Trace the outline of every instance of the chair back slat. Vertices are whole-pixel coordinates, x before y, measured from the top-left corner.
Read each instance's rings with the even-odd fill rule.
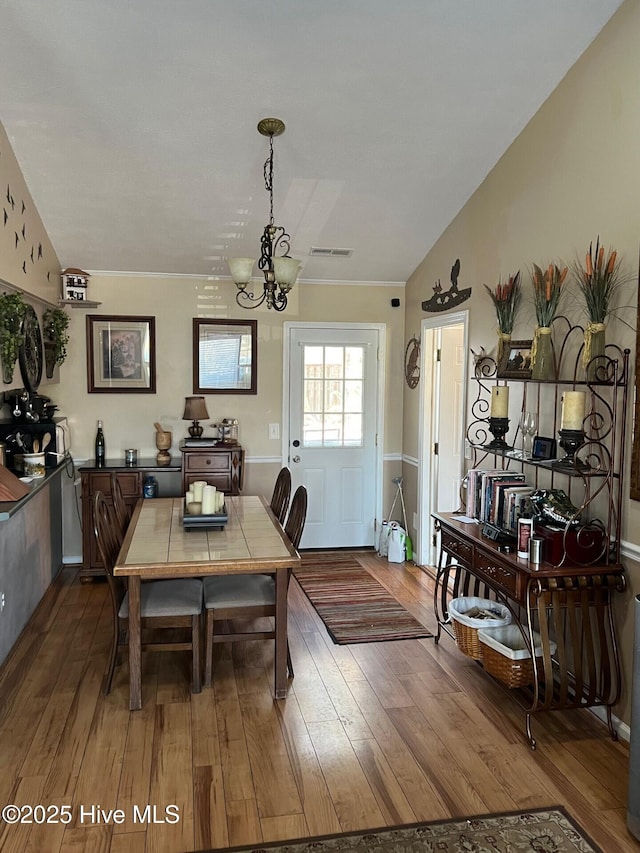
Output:
[[[118,526],[121,542],[124,537],[129,523],[130,513],[123,496],[121,485],[115,472],[111,472],[110,484],[112,501],[115,514],[115,519]]]
[[[304,528],[307,511],[307,489],[301,484],[297,489],[291,502],[291,507],[284,530],[287,536],[294,547],[297,548],[300,542]]]
[[[290,471],[287,467],[283,467],[278,474],[270,504],[271,509],[281,524],[283,524],[288,508],[291,489],[291,475]]]

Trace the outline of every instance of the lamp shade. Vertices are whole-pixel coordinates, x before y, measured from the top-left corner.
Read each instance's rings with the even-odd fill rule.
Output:
[[[229,258],[228,263],[231,275],[233,280],[236,285],[247,285],[251,280],[253,267],[256,260],[249,258]]]
[[[202,396],[191,396],[185,398],[185,406],[182,418],[185,420],[203,420],[209,418],[204,397]]]
[[[294,286],[299,271],[301,267],[300,263],[297,259],[288,257],[275,257],[273,260],[275,279],[277,283],[283,291],[287,292]]]

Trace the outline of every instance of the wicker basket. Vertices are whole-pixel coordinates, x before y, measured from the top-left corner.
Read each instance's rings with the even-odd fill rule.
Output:
[[[531,685],[534,681],[534,675],[532,659],[520,629],[517,625],[512,624],[501,628],[483,628],[478,631],[478,638],[482,652],[482,660],[485,670],[511,689]],[[538,663],[538,673],[542,664],[541,637],[534,631],[534,649]],[[550,640],[550,654],[554,654],[556,650],[556,644]]]
[[[479,641],[478,632],[479,628],[496,628],[508,625],[511,621],[511,615],[507,607],[493,600],[475,597],[462,597],[451,600],[448,609],[452,622],[457,644],[461,652],[476,660],[482,660],[482,648]],[[467,616],[467,612],[476,607],[497,613],[496,618],[481,619]]]

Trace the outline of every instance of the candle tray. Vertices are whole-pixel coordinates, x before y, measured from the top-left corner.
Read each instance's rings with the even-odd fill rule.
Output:
[[[225,504],[221,512],[207,515],[191,515],[183,510],[183,526],[185,530],[193,530],[197,529],[202,530],[222,530],[229,520]]]

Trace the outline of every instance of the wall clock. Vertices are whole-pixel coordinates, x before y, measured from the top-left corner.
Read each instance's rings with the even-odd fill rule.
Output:
[[[32,394],[36,392],[42,377],[43,361],[43,342],[38,317],[32,306],[27,305],[22,327],[22,332],[24,339],[19,351],[19,361],[22,378],[28,391]]]
[[[420,367],[419,363],[420,351],[420,342],[416,337],[412,337],[408,343],[405,352],[405,378],[409,388],[413,389],[418,386],[420,375]]]

